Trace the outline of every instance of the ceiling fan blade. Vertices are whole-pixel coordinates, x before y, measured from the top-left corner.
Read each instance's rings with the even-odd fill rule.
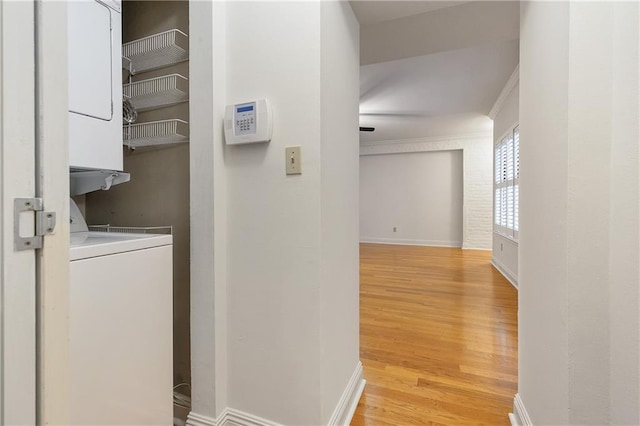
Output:
[[[359,127],[359,130],[363,132],[371,132],[375,131],[375,128],[373,127]]]

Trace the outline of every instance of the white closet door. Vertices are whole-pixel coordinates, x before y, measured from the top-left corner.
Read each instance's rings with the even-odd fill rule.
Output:
[[[110,9],[104,5],[92,0],[83,0],[68,2],[69,76],[69,111],[105,120],[111,120],[113,115],[112,102],[112,26]]]
[[[18,251],[14,247],[14,229],[13,204],[15,198],[35,196],[35,117],[34,2],[2,1],[0,5],[0,200],[1,208],[0,257],[0,425],[34,425],[36,421],[36,256],[33,250]],[[33,212],[25,213],[21,225],[33,224]],[[21,228],[21,236],[33,235],[33,226],[28,229]]]

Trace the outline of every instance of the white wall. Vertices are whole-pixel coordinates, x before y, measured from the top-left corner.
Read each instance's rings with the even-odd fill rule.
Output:
[[[637,120],[640,115],[640,104],[638,100],[640,76],[639,47],[640,33],[639,28],[640,8],[637,2],[614,9],[613,53],[612,70],[613,75],[612,132],[610,190],[610,255],[609,276],[610,342],[611,424],[640,424],[640,366],[637,358],[640,353],[640,310],[638,306],[640,295],[638,283],[640,279],[640,245],[638,238],[640,227],[638,220],[640,216],[640,185],[638,177],[640,166],[639,153],[640,127]]]
[[[518,284],[518,242],[494,232],[493,237],[492,262],[517,288]],[[494,141],[494,146],[500,142],[502,137],[508,132],[512,130],[514,125],[518,123],[519,119],[519,87],[517,82],[514,88],[512,88],[509,94],[504,100],[494,119],[493,133]]]
[[[531,2],[521,5],[520,113],[521,161],[519,336],[519,395],[533,424],[638,424],[639,342],[638,311],[639,253],[638,216],[638,39],[639,11],[636,3],[549,3]]]
[[[192,91],[192,135],[199,146],[192,159],[193,179],[198,180],[192,196],[199,196],[193,215],[194,233],[204,232],[194,243],[195,258],[206,273],[194,277],[193,317],[194,358],[193,363],[193,409],[189,421],[191,425],[229,420],[229,412],[282,424],[319,424],[328,422],[358,365],[358,228],[357,189],[358,27],[348,3],[292,2],[195,2],[191,9],[192,51],[202,51],[191,84],[202,83],[201,90]],[[273,139],[267,144],[224,146],[221,131],[224,104],[268,97],[274,109]],[[285,176],[285,146],[301,145],[303,175]]]
[[[269,144],[229,146],[225,150],[225,163],[228,173],[227,207],[228,217],[229,366],[229,405],[233,408],[284,424],[315,424],[319,422],[320,378],[318,371],[320,364],[320,261],[321,185],[320,162],[321,128],[320,3],[235,2],[227,4],[227,102],[238,103],[265,96],[271,101],[274,111],[273,139]],[[286,176],[284,172],[284,148],[289,145],[301,145],[303,175]]]
[[[227,226],[226,207],[226,168],[224,162],[222,119],[224,113],[226,86],[224,59],[226,55],[226,4],[222,2],[190,2],[189,8],[190,36],[190,51],[202,53],[190,57],[190,147],[191,285],[191,373],[192,420],[194,414],[210,419],[217,419],[228,405],[227,326],[227,265],[226,230]]]
[[[462,247],[463,177],[462,150],[446,151],[364,156],[360,159],[360,240],[366,242],[430,245],[437,246]]]
[[[343,392],[359,363],[359,296],[358,173],[359,151],[358,139],[359,61],[359,26],[348,2],[323,2],[321,8],[321,226],[321,308],[320,312],[321,334],[321,424],[328,424]]]
[[[463,176],[462,242],[462,247],[468,249],[492,249],[492,161],[493,156],[492,145],[492,135],[465,136],[444,138],[426,138],[360,143],[360,156],[391,154],[416,153],[462,150]],[[366,214],[363,210],[362,215]]]
[[[567,240],[566,235],[567,172],[568,152],[567,142],[568,38],[569,3],[531,3],[521,5],[520,105],[521,179],[519,250],[519,393],[536,424],[569,424],[568,353],[568,323],[566,276],[567,272],[566,259]],[[555,155],[548,156],[549,148]]]

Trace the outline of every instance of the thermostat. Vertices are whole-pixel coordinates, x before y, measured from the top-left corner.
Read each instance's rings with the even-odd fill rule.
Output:
[[[269,142],[272,136],[272,113],[270,105],[267,99],[261,99],[233,105],[227,105],[225,111],[225,121],[224,125],[225,139],[227,144],[243,144]]]

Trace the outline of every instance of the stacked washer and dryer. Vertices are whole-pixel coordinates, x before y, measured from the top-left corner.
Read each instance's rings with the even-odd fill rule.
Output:
[[[70,293],[70,323],[71,391],[70,423],[74,425],[171,425],[173,420],[172,301],[172,235],[107,232],[90,232],[80,211],[72,200],[71,204]],[[121,3],[117,0],[82,0],[68,3],[69,78],[69,150],[71,195],[79,195],[98,190],[108,190],[111,186],[129,181],[129,175],[123,171]]]

